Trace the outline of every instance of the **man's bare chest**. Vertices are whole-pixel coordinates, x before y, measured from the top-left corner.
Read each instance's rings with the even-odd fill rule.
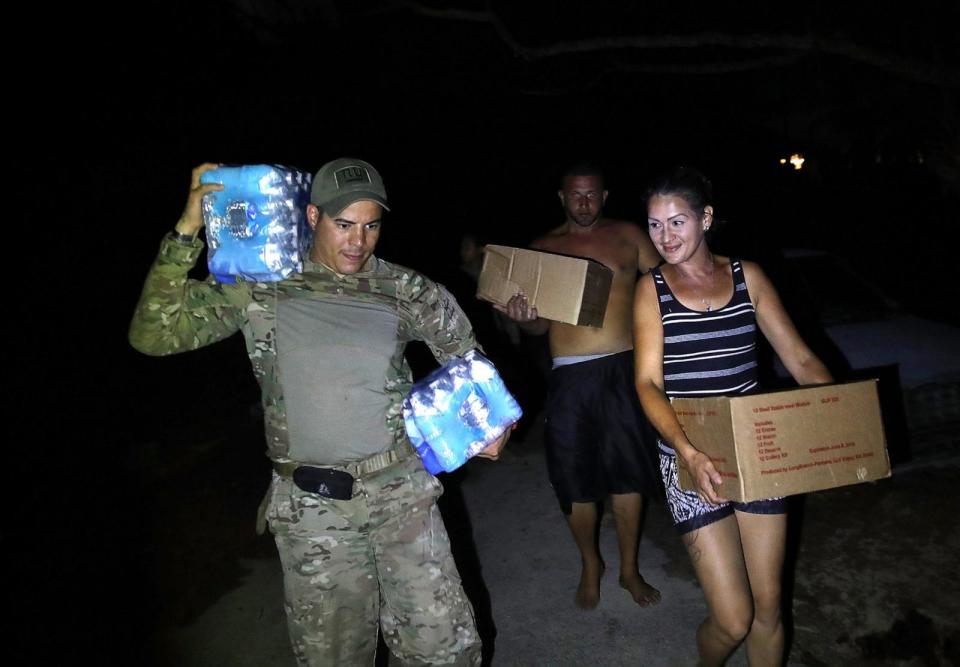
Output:
[[[546,245],[541,249],[568,255],[588,258],[601,263],[613,270],[616,275],[627,275],[634,276],[638,270],[638,250],[634,245],[622,239],[607,238],[591,239],[579,239],[559,238]]]

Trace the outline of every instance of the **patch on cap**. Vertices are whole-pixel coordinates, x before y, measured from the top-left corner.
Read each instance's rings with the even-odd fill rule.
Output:
[[[329,215],[334,215],[346,207],[359,200],[369,200],[380,204],[385,210],[389,210],[386,193],[381,176],[374,167],[365,161],[353,158],[339,158],[323,165],[314,177],[311,189],[311,203],[323,208]]]
[[[371,183],[372,180],[366,168],[356,165],[352,165],[342,168],[334,172],[334,177],[336,181],[338,189],[342,189],[345,186],[360,183]]]

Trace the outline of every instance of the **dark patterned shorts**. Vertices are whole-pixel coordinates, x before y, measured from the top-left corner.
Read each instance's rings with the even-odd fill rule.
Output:
[[[666,446],[661,443],[659,449],[660,469],[666,493],[666,499],[676,528],[681,535],[688,533],[718,521],[738,511],[753,514],[782,514],[787,512],[787,501],[783,498],[774,498],[744,503],[733,501],[715,505],[702,500],[696,492],[683,490],[679,487],[676,457],[674,453],[667,453]]]

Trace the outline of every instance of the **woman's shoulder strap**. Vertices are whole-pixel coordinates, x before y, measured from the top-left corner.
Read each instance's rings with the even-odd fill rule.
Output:
[[[658,298],[659,306],[662,314],[670,312],[670,307],[675,300],[673,295],[662,274],[661,266],[657,266],[650,270],[650,274],[654,282]]]

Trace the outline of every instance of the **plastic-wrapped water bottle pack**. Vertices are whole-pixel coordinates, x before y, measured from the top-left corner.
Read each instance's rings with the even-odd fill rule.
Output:
[[[522,416],[522,410],[504,384],[493,364],[473,349],[461,358],[455,358],[415,384],[403,403],[403,415],[408,436],[415,447],[426,469],[433,474],[455,470],[499,437]]]
[[[301,256],[308,248],[311,235],[306,219],[306,207],[310,198],[311,174],[285,166],[261,164],[262,165],[224,166],[205,172],[201,177],[201,183],[222,183],[224,190],[205,194],[202,211],[207,231],[209,272],[220,282],[253,281],[279,281],[302,269]]]

